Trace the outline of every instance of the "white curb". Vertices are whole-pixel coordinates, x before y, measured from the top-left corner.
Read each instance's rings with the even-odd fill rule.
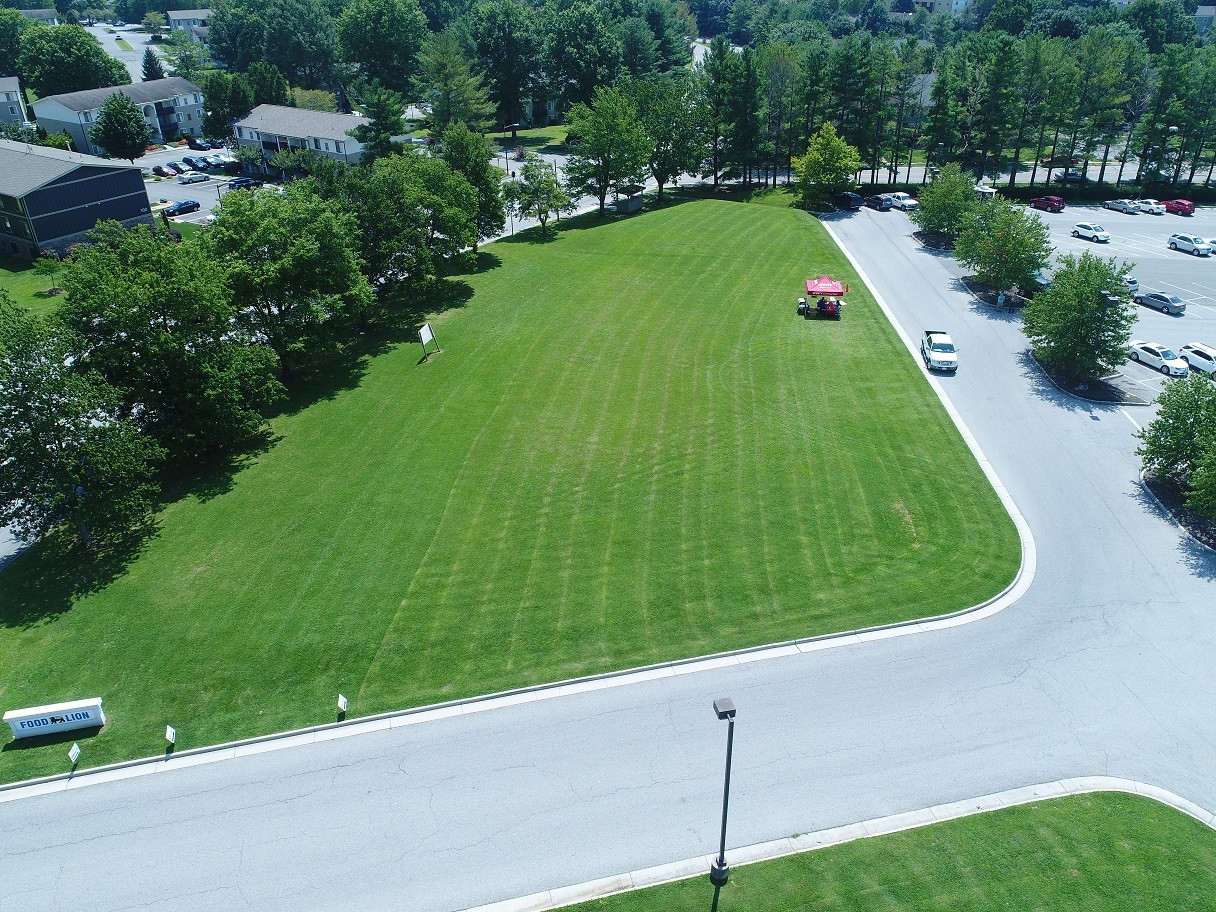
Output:
[[[1198,805],[1167,790],[1138,781],[1106,776],[1091,776],[1058,780],[875,819],[730,850],[726,854],[730,866],[753,864],[862,839],[892,834],[991,811],[1068,796],[1100,792],[1122,792],[1150,798],[1188,815],[1216,831],[1216,816]],[[462,912],[544,912],[581,902],[695,877],[707,876],[714,856],[706,855],[489,904],[467,908]]]

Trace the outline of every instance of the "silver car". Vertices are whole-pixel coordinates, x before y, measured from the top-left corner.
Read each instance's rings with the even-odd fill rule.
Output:
[[[1139,204],[1135,201],[1128,199],[1116,199],[1102,202],[1102,208],[1130,214],[1138,214],[1140,210]]]
[[[1170,236],[1168,245],[1171,250],[1178,250],[1198,256],[1211,256],[1212,248],[1202,237],[1179,233]]]
[[[1167,314],[1182,315],[1186,309],[1186,302],[1174,294],[1162,292],[1151,292],[1146,294],[1136,294],[1133,299],[1136,304],[1153,308]]]

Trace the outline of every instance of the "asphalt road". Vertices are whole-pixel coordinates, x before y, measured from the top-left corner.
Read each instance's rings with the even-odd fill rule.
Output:
[[[950,329],[963,351],[958,376],[939,378],[1031,524],[1040,554],[1035,583],[1018,604],[991,618],[961,627],[618,688],[100,785],[0,806],[6,902],[23,909],[116,909],[151,903],[180,910],[217,908],[454,910],[705,853],[715,846],[724,730],[711,713],[711,699],[729,693],[739,707],[729,844],[742,845],[1067,776],[1106,774],[1144,780],[1216,809],[1211,733],[1216,723],[1216,678],[1211,659],[1216,640],[1216,556],[1194,545],[1155,508],[1138,483],[1132,424],[1125,409],[1078,402],[1050,386],[1027,359],[1017,319],[979,306],[957,286],[952,260],[916,248],[905,216],[862,211],[831,222],[858,256],[910,336],[929,326]]]
[[[149,40],[148,34],[137,30],[130,25],[115,29],[111,26],[99,25],[87,27],[87,31],[97,39],[108,54],[119,61],[127,68],[133,83],[142,82],[142,60],[147,47],[157,48]],[[127,50],[119,46],[116,41],[121,38],[131,45],[132,50]]]

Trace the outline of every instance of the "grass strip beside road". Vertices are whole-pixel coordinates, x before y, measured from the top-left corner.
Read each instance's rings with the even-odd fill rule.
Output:
[[[0,684],[6,708],[101,695],[112,724],[84,746],[86,766],[162,751],[164,725],[175,724],[181,749],[331,720],[337,692],[348,695],[354,716],[793,638],[939,614],[978,604],[1010,583],[1021,559],[1014,526],[901,341],[817,221],[794,209],[700,200],[602,224],[593,216],[574,221],[548,242],[529,234],[483,248],[481,271],[448,284],[450,309],[432,319],[443,352],[422,363],[412,330],[377,355],[315,383],[309,399],[272,422],[275,443],[241,468],[164,508],[158,534],[127,567],[84,562],[47,542],[0,572]],[[830,273],[853,284],[843,321],[806,321],[794,313],[806,277]],[[10,742],[0,756],[0,777],[9,781],[63,769],[65,744],[18,749]]]
[[[116,44],[120,49],[133,52],[135,49],[128,41],[122,38],[116,38]]]
[[[1064,798],[976,815],[891,835],[863,839],[767,862],[734,867],[720,898],[719,912],[996,912],[1066,910],[1073,912],[1186,912],[1210,909],[1216,890],[1216,833],[1179,811],[1143,797],[1113,792]],[[567,907],[569,912],[704,912],[713,891],[706,876]]]

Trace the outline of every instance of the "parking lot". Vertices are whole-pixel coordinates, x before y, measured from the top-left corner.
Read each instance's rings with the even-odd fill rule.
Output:
[[[1088,252],[1130,263],[1143,292],[1161,291],[1175,294],[1187,302],[1186,314],[1172,317],[1140,306],[1132,337],[1137,339],[1160,342],[1176,350],[1182,344],[1194,341],[1216,346],[1216,257],[1198,257],[1168,249],[1168,237],[1175,233],[1198,235],[1206,239],[1216,238],[1216,207],[1199,207],[1193,216],[1130,214],[1104,209],[1097,205],[1071,205],[1062,213],[1035,212],[1049,225],[1057,255]],[[1124,376],[1151,397],[1161,389],[1165,378],[1149,368],[1129,361],[1123,369]],[[1097,243],[1071,237],[1072,226],[1078,222],[1099,223],[1111,236],[1110,243]]]
[[[155,211],[160,204],[189,199],[196,200],[202,205],[199,211],[178,217],[173,221],[201,223],[211,215],[211,211],[218,203],[220,196],[227,191],[231,176],[212,173],[209,180],[190,184],[180,184],[176,178],[145,179],[147,191]],[[137,164],[146,171],[157,165],[173,161],[181,161],[184,156],[193,156],[211,154],[206,152],[195,152],[183,147],[149,154],[137,160]]]

